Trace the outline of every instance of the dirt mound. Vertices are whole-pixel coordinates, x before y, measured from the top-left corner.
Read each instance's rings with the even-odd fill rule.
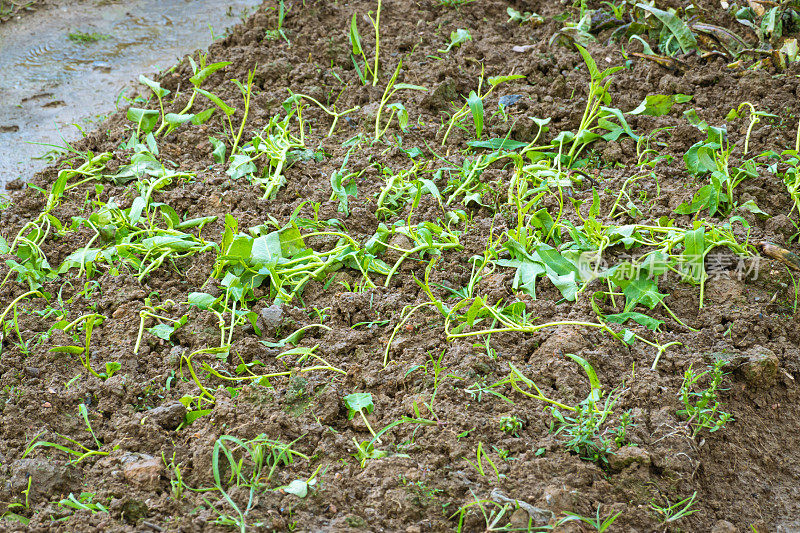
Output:
[[[637,41],[610,40],[619,23],[583,36],[576,28],[578,9],[551,3],[397,1],[377,5],[372,2],[267,4],[207,53],[188,57],[76,146],[76,154],[36,176],[1,212],[4,251],[0,491],[5,528],[54,530],[257,531],[582,531],[607,518],[611,531],[790,531],[798,526],[798,327],[796,279],[780,261],[759,255],[754,245],[769,240],[791,264],[795,230],[791,150],[797,130],[800,63],[779,64],[744,55],[741,65],[704,45],[690,54],[630,53]],[[702,22],[743,32],[731,14],[701,2]],[[589,35],[587,60],[572,43]],[[378,69],[372,21],[380,27]],[[623,66],[603,80],[601,70]]]

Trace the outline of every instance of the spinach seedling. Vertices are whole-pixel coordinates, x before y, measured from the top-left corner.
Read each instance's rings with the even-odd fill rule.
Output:
[[[374,409],[374,405],[371,393],[354,393],[344,397],[344,401],[345,405],[348,409],[348,420],[352,420],[357,413],[360,414],[366,426],[378,443],[380,443],[380,439],[376,435],[365,415],[371,413]]]
[[[452,48],[458,47],[463,43],[468,41],[472,41],[472,37],[468,30],[464,29],[458,29],[450,33],[450,42],[445,49],[436,50],[440,52],[446,53],[450,52]]]

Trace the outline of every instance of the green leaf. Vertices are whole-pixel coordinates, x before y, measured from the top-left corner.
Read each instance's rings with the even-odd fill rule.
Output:
[[[308,494],[309,484],[303,480],[298,479],[293,481],[288,485],[281,488],[285,493],[292,494],[300,498],[305,498]]]
[[[584,370],[589,378],[592,391],[592,396],[595,400],[599,399],[602,387],[597,376],[596,372],[589,362],[579,356],[572,354],[567,354],[565,355],[580,365]]]
[[[493,88],[500,84],[503,83],[519,79],[523,79],[526,77],[523,75],[506,75],[504,76],[500,76],[492,77],[488,78],[488,81]]]
[[[227,66],[231,64],[231,62],[218,62],[207,66],[190,78],[190,82],[196,87],[199,88],[202,83],[212,74],[218,70]]]
[[[127,119],[137,124],[138,129],[143,133],[148,133],[154,129],[158,121],[160,115],[159,111],[131,107],[127,110],[126,115]]]
[[[216,110],[213,108],[209,108],[194,115],[190,122],[194,125],[200,125],[206,123],[211,117]]]
[[[181,125],[192,120],[196,116],[193,114],[183,114],[167,113],[164,118],[167,124],[168,124],[168,128],[165,134],[168,134]]]
[[[257,168],[252,157],[243,153],[236,153],[231,156],[230,164],[226,172],[233,180],[235,180],[257,173]],[[222,155],[224,159],[224,144],[222,147],[223,153]],[[219,145],[215,150],[216,153],[219,148]],[[215,155],[215,160],[218,158]]]
[[[387,106],[387,109],[394,110],[397,114],[398,122],[402,131],[407,131],[409,121],[409,117],[408,113],[406,109],[402,103],[397,102]]]
[[[478,97],[475,91],[471,91],[467,100],[468,105],[472,114],[476,133],[476,138],[480,139],[482,134],[484,119],[484,109],[482,99]]]
[[[226,148],[225,143],[213,137],[209,137],[209,140],[213,148],[212,156],[215,163],[220,164],[225,163]]]
[[[147,327],[147,331],[159,338],[168,341],[175,330],[175,328],[171,326],[164,324],[158,324],[152,327],[148,328]]]
[[[190,411],[185,414],[184,423],[187,426],[191,424],[196,420],[201,417],[210,414],[212,411],[212,409],[205,409],[199,410]]]
[[[618,286],[623,289],[623,293],[626,298],[624,312],[630,312],[636,305],[640,304],[652,310],[656,305],[662,301],[666,294],[658,293],[657,283],[653,279],[649,279],[645,273],[640,272],[637,278],[632,280],[625,277],[622,268],[614,274],[611,279]]]
[[[204,96],[213,102],[226,116],[230,117],[236,110],[236,109],[229,106],[217,96],[209,92],[195,87],[195,91]]]
[[[355,12],[354,12],[351,20],[349,37],[352,49],[352,55],[358,55],[362,53],[361,41],[357,26],[357,16]]]
[[[496,138],[483,141],[470,141],[466,144],[473,148],[482,148],[496,151],[503,150],[515,151],[525,147],[528,143],[507,139]]]
[[[669,95],[658,94],[654,95],[649,95],[642,101],[638,107],[627,113],[633,115],[646,115],[658,117],[663,116],[669,113],[675,103],[685,103],[691,100],[692,96],[681,94]]]
[[[404,83],[399,83],[394,85],[393,84],[393,89],[396,90],[406,89],[423,91],[427,91],[428,89],[422,86],[412,84]]]
[[[663,23],[676,39],[683,53],[687,53],[692,50],[697,50],[698,46],[694,35],[687,25],[679,18],[674,14],[643,3],[637,3],[635,6],[651,13]]]
[[[139,82],[149,87],[157,97],[162,98],[170,93],[170,91],[162,88],[159,83],[152,80],[143,75],[139,75]]]
[[[597,66],[595,61],[585,48],[580,45],[576,43],[575,45],[583,59],[588,69],[590,74],[590,78],[595,81],[601,80],[601,74]]]
[[[451,32],[450,37],[450,41],[447,47],[443,49],[440,49],[437,51],[445,53],[449,52],[452,48],[460,46],[463,42],[471,41],[473,39],[467,29],[458,29]]]
[[[705,271],[704,262],[706,246],[705,239],[705,226],[701,226],[693,230],[686,231],[684,241],[685,250],[684,251],[684,273],[696,283],[700,283],[704,280]]]
[[[352,420],[356,413],[362,412],[365,415],[370,413],[374,410],[374,405],[371,393],[354,393],[346,396],[343,399],[345,405],[348,409],[348,420]]]
[[[188,305],[194,305],[202,310],[206,310],[211,308],[215,302],[219,299],[209,294],[200,292],[190,292],[187,298]]]
[[[603,319],[607,321],[619,324],[624,324],[626,321],[631,320],[653,331],[657,331],[664,321],[662,321],[637,312],[627,312],[608,315],[604,315]]]
[[[179,230],[183,230],[190,229],[200,226],[200,227],[204,226],[209,223],[216,221],[218,217],[215,215],[210,215],[212,216],[199,217],[185,220],[176,225],[175,229]]]
[[[78,355],[82,354],[85,350],[85,348],[80,346],[62,346],[58,347],[50,348],[49,352],[56,353],[67,353],[73,355]]]
[[[250,258],[254,266],[258,268],[268,266],[274,266],[278,261],[284,257],[282,252],[280,236],[278,232],[273,232],[267,235],[262,236],[252,240],[251,254]]]
[[[753,213],[757,215],[761,218],[769,218],[770,215],[762,210],[758,207],[754,200],[749,200],[738,207],[739,210],[747,211]]]
[[[112,376],[121,369],[121,363],[117,362],[106,362],[105,364],[107,378]]]

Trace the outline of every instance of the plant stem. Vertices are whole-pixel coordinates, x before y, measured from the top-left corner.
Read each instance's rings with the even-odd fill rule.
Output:
[[[373,81],[372,85],[376,86],[378,79],[379,57],[379,30],[381,7],[381,0],[378,0],[378,5],[375,20],[373,24],[375,29],[375,54],[373,74]]]

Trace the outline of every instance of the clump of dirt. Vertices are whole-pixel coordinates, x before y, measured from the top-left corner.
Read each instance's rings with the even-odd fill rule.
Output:
[[[12,305],[31,288],[7,253],[0,290],[5,319],[0,370],[0,507],[8,530],[227,531],[241,523],[264,531],[438,531],[529,530],[554,524],[561,531],[580,531],[576,521],[560,523],[567,514],[617,516],[613,531],[767,531],[797,528],[800,452],[796,440],[800,341],[793,278],[775,261],[736,257],[723,246],[707,256],[719,265],[703,289],[666,274],[656,286],[666,305],[635,308],[662,323],[655,333],[639,325],[626,326],[652,342],[627,343],[597,327],[598,317],[621,312],[619,301],[591,296],[611,287],[596,279],[572,302],[547,277],[537,284],[536,298],[520,289],[507,263],[475,273],[492,241],[517,226],[516,214],[505,206],[514,167],[497,165],[482,172],[478,197],[448,206],[430,190],[448,191],[448,173],[435,174],[393,210],[379,212],[378,199],[390,175],[414,167],[435,169],[444,158],[456,166],[472,162],[467,143],[475,139],[471,115],[443,141],[447,123],[485,76],[525,76],[499,85],[485,101],[482,139],[535,140],[538,119],[551,119],[543,144],[560,131],[576,131],[587,102],[588,73],[576,49],[549,43],[566,8],[556,3],[396,1],[381,6],[379,82],[362,84],[351,56],[349,30],[354,12],[365,51],[374,46],[365,14],[377,8],[371,1],[289,3],[278,34],[279,7],[268,2],[226,38],[210,47],[207,62],[232,62],[209,76],[202,87],[234,107],[234,126],[245,116],[242,94],[232,79],[254,81],[244,141],[283,115],[289,89],[348,112],[328,138],[331,117],[314,104],[303,108],[305,154],[296,155],[275,198],[265,198],[260,184],[230,177],[227,164],[215,162],[210,138],[225,139],[220,112],[203,125],[184,124],[158,140],[158,161],[185,174],[153,192],[152,200],[172,207],[181,220],[216,216],[194,235],[221,246],[234,218],[241,233],[266,224],[273,230],[299,220],[306,246],[321,254],[337,248],[341,234],[361,244],[385,228],[426,223],[458,230],[459,248],[444,249],[433,264],[429,255],[410,254],[390,278],[372,273],[368,284],[355,261],[308,281],[300,294],[281,302],[268,282],[253,289],[249,317],[230,331],[236,308],[198,304],[197,292],[227,300],[231,284],[212,274],[223,259],[212,249],[161,264],[145,275],[124,264],[99,266],[90,278],[74,269],[41,280],[41,288]],[[630,176],[647,174],[629,189],[632,204],[619,219],[597,217],[605,224],[654,224],[666,215],[679,227],[692,228],[693,216],[674,214],[701,187],[686,171],[683,154],[705,136],[682,117],[691,107],[711,125],[721,125],[731,109],[747,99],[775,117],[762,120],[749,135],[752,153],[793,147],[800,90],[796,63],[783,74],[729,67],[723,57],[688,55],[672,70],[650,60],[626,58],[604,35],[587,49],[602,67],[625,64],[609,85],[612,106],[628,112],[653,93],[692,95],[665,116],[629,115],[628,123],[639,135],[658,130],[650,144],[661,158],[651,167],[638,167],[645,145],[625,136],[592,145],[580,180],[543,198],[545,210],[582,229],[591,208],[608,215]],[[142,194],[136,184],[105,180],[70,187],[53,210],[41,252],[54,268],[74,252],[111,238],[78,221],[113,201],[128,210]],[[740,205],[751,199],[772,219],[741,211],[735,238],[790,247],[792,200],[782,183],[766,172],[748,178],[735,192]],[[717,410],[733,416],[722,428],[697,432],[680,395],[687,371],[697,374],[718,367]],[[47,207],[39,188],[50,190],[68,160],[37,174],[0,214],[4,238],[12,239]],[[483,315],[478,327],[495,329],[491,335],[458,336],[470,328],[452,321],[479,297],[490,304],[519,302],[512,311],[554,326],[534,331],[508,331]],[[121,111],[76,146],[79,151],[111,152],[105,173],[113,174],[130,162],[136,126]],[[387,103],[402,102],[410,120],[403,130],[394,121],[379,142],[347,143],[360,133],[372,138],[384,88],[402,57],[397,82],[427,88],[398,92]],[[188,102],[193,54],[157,80],[174,95],[164,111],[178,113]],[[330,177],[344,167],[356,174],[345,212]],[[416,237],[396,232],[380,258],[393,266]],[[742,118],[728,125],[729,140],[741,150],[748,123]],[[541,14],[542,24],[509,20],[508,8]],[[453,30],[468,29],[471,39],[443,53]],[[359,414],[347,398],[351,393],[370,393],[371,402]],[[107,361],[120,363],[110,377],[92,375],[82,357],[98,372]],[[88,317],[97,315],[88,353],[82,350]],[[691,391],[713,388],[713,369]],[[244,466],[240,476],[232,471],[225,449]],[[611,257],[625,257],[622,244],[609,247]],[[597,411],[607,408],[608,417],[595,427]],[[718,7],[702,4],[712,22]],[[451,314],[431,303],[429,290]],[[75,454],[42,443],[60,443]],[[721,12],[716,24],[732,24]]]

